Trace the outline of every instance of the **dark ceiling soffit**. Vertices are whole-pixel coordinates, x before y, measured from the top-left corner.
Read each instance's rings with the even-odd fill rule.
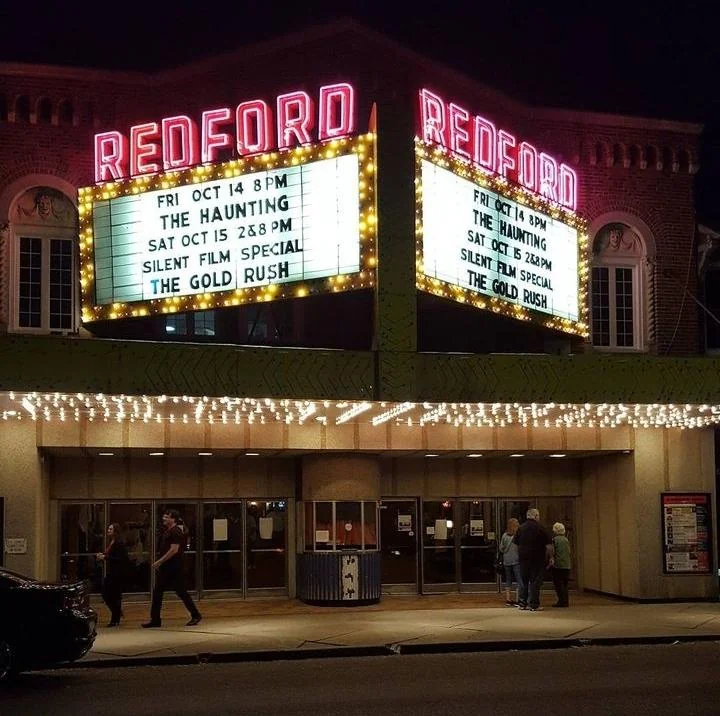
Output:
[[[84,392],[137,395],[172,395],[334,399],[372,399],[374,378],[373,360],[371,352],[280,348],[72,338],[4,336],[0,340],[0,391]]]
[[[720,359],[701,357],[670,357],[591,354],[568,356],[538,355],[461,355],[417,354],[416,399],[431,402],[517,402],[596,403],[689,404],[720,403]]]
[[[278,348],[7,335],[0,339],[0,391],[85,392],[137,395],[177,395],[329,399],[452,402],[694,403],[720,403],[720,359],[699,357],[683,358],[596,354],[569,356],[533,355],[493,355],[397,354],[334,350]],[[381,377],[376,389],[376,374]]]

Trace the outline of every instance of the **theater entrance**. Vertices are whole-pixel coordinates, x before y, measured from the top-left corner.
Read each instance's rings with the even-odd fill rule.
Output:
[[[542,523],[549,529],[558,521],[565,525],[572,550],[576,554],[574,535],[574,498],[557,497],[535,498],[449,498],[443,499],[386,499],[381,501],[381,539],[383,592],[400,593],[498,592],[501,587],[494,565],[498,544],[509,518],[516,517],[523,523],[528,509],[535,506],[540,510]],[[571,582],[576,573],[573,568]]]
[[[418,499],[385,499],[380,501],[380,536],[382,591],[387,594],[417,594],[419,589],[418,574],[418,552],[419,536],[418,513]]]
[[[151,565],[160,556],[157,552],[163,514],[169,509],[178,510],[187,544],[183,556],[186,585],[195,595],[244,597],[288,594],[288,499],[245,498],[228,500],[89,500],[60,502],[60,535],[59,576],[62,581],[88,580],[93,592],[100,592],[105,564],[97,559],[97,554],[105,550],[107,524],[118,524],[121,535],[127,546],[130,559],[125,594],[146,596],[152,591],[154,575]]]

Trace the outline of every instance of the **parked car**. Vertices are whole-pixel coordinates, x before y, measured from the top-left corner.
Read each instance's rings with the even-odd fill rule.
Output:
[[[8,679],[15,673],[63,662],[71,662],[80,658],[90,650],[96,637],[97,614],[90,608],[89,590],[86,583],[52,584],[34,580],[4,569],[0,568],[0,682]]]

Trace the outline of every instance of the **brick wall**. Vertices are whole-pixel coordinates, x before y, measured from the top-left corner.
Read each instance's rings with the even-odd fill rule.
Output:
[[[35,173],[60,177],[77,187],[92,183],[92,136],[98,130],[115,128],[127,131],[131,123],[181,112],[197,116],[203,108],[235,104],[259,96],[271,99],[278,93],[301,87],[314,92],[321,84],[341,80],[353,81],[359,92],[359,131],[365,130],[373,101],[378,103],[382,142],[382,112],[414,112],[417,89],[427,86],[527,138],[575,167],[580,178],[579,209],[590,222],[607,212],[622,212],[636,217],[649,227],[656,246],[654,348],[658,353],[691,354],[698,351],[698,318],[695,303],[682,299],[685,286],[693,295],[697,291],[694,251],[693,177],[697,166],[697,136],[690,129],[668,123],[625,121],[615,117],[572,116],[535,110],[488,87],[479,86],[464,76],[433,64],[374,35],[347,29],[335,34],[311,33],[301,46],[282,39],[259,50],[235,54],[154,76],[27,67],[0,68],[0,197],[15,180]],[[29,121],[15,115],[16,98],[28,97]],[[50,122],[44,124],[39,99],[47,97],[51,105]],[[7,295],[7,277],[0,264],[3,295]],[[71,101],[72,117],[63,112],[62,101]],[[412,240],[412,217],[408,217],[408,240]],[[411,137],[398,152],[411,147]]]
[[[540,135],[551,146],[560,146],[560,153],[578,172],[580,182],[579,211],[591,222],[606,213],[619,212],[636,217],[649,227],[655,246],[655,285],[651,299],[654,310],[654,349],[660,354],[693,354],[700,349],[697,308],[684,289],[696,296],[698,290],[695,246],[694,174],[697,168],[698,139],[696,135],[655,129],[637,130],[598,125],[578,128],[568,124],[558,123],[541,127]]]

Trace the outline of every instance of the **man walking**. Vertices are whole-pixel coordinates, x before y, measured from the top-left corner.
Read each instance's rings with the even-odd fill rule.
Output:
[[[164,513],[162,518],[164,529],[159,542],[158,552],[161,556],[152,564],[156,572],[155,586],[153,590],[150,621],[142,624],[143,628],[153,628],[161,626],[161,611],[164,592],[168,590],[173,590],[183,602],[191,617],[185,626],[195,626],[201,621],[201,615],[185,587],[183,565],[183,553],[185,549],[186,541],[184,531],[178,523],[180,516],[178,510],[170,509]]]
[[[543,609],[540,605],[540,593],[546,567],[551,561],[553,554],[552,537],[548,532],[539,522],[540,512],[535,508],[531,508],[526,512],[527,520],[519,528],[514,537],[514,542],[518,545],[519,561],[522,583],[519,587],[518,594],[518,607],[523,610],[528,609],[533,612]]]

